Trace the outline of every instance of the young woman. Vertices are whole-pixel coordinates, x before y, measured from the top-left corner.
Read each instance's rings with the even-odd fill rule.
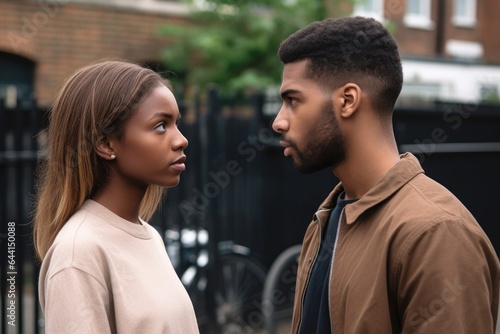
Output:
[[[68,79],[55,99],[50,115],[47,156],[40,179],[35,213],[34,240],[37,253],[42,261],[39,289],[41,306],[45,316],[45,333],[199,333],[192,304],[169,260],[161,236],[144,221],[151,217],[161,199],[163,190],[178,184],[186,157],[183,151],[189,143],[176,126],[180,118],[177,104],[168,81],[149,69],[128,62],[106,61],[87,66],[79,70]]]

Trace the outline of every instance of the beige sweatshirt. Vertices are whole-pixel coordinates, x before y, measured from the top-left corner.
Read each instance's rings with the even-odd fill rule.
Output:
[[[176,333],[183,334],[198,333],[198,328],[192,304],[168,257],[161,237],[153,227],[142,221],[141,225],[124,220],[94,201],[88,199],[79,211],[72,216],[59,233],[42,264],[40,275],[39,291],[41,307],[45,317],[45,333],[121,333]]]

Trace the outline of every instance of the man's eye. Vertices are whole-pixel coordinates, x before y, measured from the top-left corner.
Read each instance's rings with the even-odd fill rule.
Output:
[[[293,105],[299,101],[295,98],[291,97],[290,97],[290,104]]]

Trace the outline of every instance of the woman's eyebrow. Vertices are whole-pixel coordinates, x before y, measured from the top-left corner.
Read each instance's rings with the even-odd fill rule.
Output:
[[[164,118],[169,119],[169,120],[174,118],[174,116],[172,114],[168,113],[156,113],[149,119],[152,120],[158,118]],[[176,119],[175,118],[175,122],[177,125],[180,121],[182,117],[180,113],[179,113]]]
[[[173,115],[169,113],[156,113],[149,119],[161,118],[165,118],[172,119],[173,117]],[[180,118],[180,115],[179,116]]]

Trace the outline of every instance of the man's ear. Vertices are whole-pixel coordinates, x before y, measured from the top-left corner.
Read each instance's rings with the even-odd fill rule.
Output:
[[[347,118],[352,117],[359,107],[361,102],[361,88],[356,84],[352,83],[348,83],[341,87],[337,91],[338,95],[339,107],[339,115],[343,118]]]
[[[112,160],[116,158],[116,155],[112,147],[111,141],[109,140],[108,136],[102,136],[95,147],[97,154],[102,158],[106,160]]]

